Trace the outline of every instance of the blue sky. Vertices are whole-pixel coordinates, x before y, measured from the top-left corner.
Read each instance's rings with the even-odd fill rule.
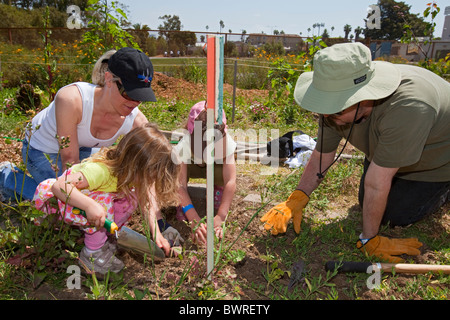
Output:
[[[130,22],[146,24],[152,29],[156,29],[163,21],[157,18],[166,14],[179,16],[184,30],[195,31],[206,31],[206,26],[210,26],[208,31],[219,32],[219,21],[223,20],[226,33],[230,28],[233,33],[240,33],[242,29],[250,33],[257,33],[262,31],[271,35],[274,30],[282,30],[288,34],[298,34],[302,31],[302,36],[308,36],[308,27],[313,31],[312,25],[316,23],[324,23],[329,33],[333,36],[344,36],[343,28],[345,24],[350,24],[353,30],[358,26],[365,27],[364,20],[367,16],[367,9],[369,5],[376,4],[377,0],[342,0],[338,1],[324,0],[257,0],[244,1],[230,0],[226,1],[196,0],[118,0],[128,6]],[[440,0],[436,2],[441,10],[435,21],[437,23],[435,35],[441,37],[444,20],[444,11],[446,6],[450,6],[449,0],[444,1]],[[410,12],[422,14],[430,0],[408,0],[404,2],[411,6]],[[334,26],[334,30],[331,34],[331,26]]]

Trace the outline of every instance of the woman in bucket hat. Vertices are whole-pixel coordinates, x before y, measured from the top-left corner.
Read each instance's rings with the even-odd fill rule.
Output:
[[[122,135],[137,127],[149,122],[138,108],[139,104],[144,101],[156,101],[151,85],[153,74],[153,67],[151,61],[142,51],[132,48],[122,48],[117,51],[113,50],[106,52],[95,64],[92,75],[92,83],[82,82],[73,83],[61,88],[49,106],[40,112],[33,118],[31,129],[27,130],[23,143],[22,154],[25,165],[32,177],[25,175],[25,182],[22,189],[23,172],[9,163],[2,163],[0,170],[0,197],[2,201],[20,199],[31,200],[38,184],[46,179],[58,176],[66,169],[68,163],[75,164],[88,157],[98,148],[110,146]],[[46,155],[50,156],[52,163],[47,159]]]
[[[320,184],[330,166],[337,160],[336,153],[340,141],[343,137],[366,155],[359,193],[359,201],[362,209],[363,229],[356,246],[362,251],[379,258],[393,262],[403,261],[397,256],[402,254],[417,255],[422,244],[416,239],[391,239],[377,235],[380,225],[403,226],[416,222],[439,208],[448,200],[450,183],[450,95],[450,83],[426,69],[409,65],[397,65],[380,61],[371,61],[371,51],[361,43],[335,44],[318,52],[314,59],[314,72],[304,72],[298,79],[294,95],[296,102],[307,110],[320,114],[317,145],[296,189],[287,200],[271,209],[262,218],[266,230],[271,230],[272,234],[284,233],[291,218],[296,232],[300,231],[303,210],[309,200],[309,196]]]

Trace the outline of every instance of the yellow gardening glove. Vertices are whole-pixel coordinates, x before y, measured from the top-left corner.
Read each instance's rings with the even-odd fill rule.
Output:
[[[270,230],[273,235],[286,232],[287,226],[291,218],[293,218],[294,229],[297,234],[300,232],[300,226],[302,219],[302,212],[304,208],[309,201],[309,197],[301,190],[295,190],[289,197],[286,202],[281,203],[274,207],[269,211],[261,218],[261,222],[265,222],[264,228],[269,231]]]
[[[392,263],[401,263],[405,260],[397,256],[402,254],[413,255],[419,255],[421,251],[417,250],[423,245],[416,238],[400,239],[391,239],[384,237],[380,236],[376,236],[372,238],[364,245],[358,240],[357,244],[357,248],[370,256],[375,256]]]

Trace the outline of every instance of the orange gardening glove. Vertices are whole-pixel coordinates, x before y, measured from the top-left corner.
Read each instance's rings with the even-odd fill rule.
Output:
[[[300,226],[302,219],[302,213],[304,208],[309,201],[309,197],[301,190],[295,190],[289,197],[286,202],[281,203],[274,207],[269,211],[261,218],[261,222],[265,222],[264,228],[269,231],[270,230],[273,235],[286,232],[287,226],[291,218],[293,218],[294,229],[297,234],[300,232]]]
[[[413,255],[419,255],[421,251],[417,250],[423,245],[416,238],[400,239],[390,239],[385,237],[379,236],[375,236],[363,245],[361,241],[357,240],[357,248],[370,256],[375,256],[392,263],[401,263],[405,260],[397,256],[402,254]]]

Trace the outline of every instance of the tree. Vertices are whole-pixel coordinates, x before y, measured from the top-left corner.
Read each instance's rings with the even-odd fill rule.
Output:
[[[358,41],[361,33],[363,32],[363,29],[359,26],[354,30],[355,34],[355,41]]]
[[[160,16],[159,19],[164,20],[162,25],[160,24],[158,28],[159,30],[159,34],[162,36],[168,37],[170,31],[180,31],[182,26],[181,23],[179,16],[175,15],[163,15],[165,16]]]
[[[132,25],[133,29],[135,29],[128,32],[133,35],[135,39],[139,46],[142,50],[150,55],[155,55],[156,53],[156,40],[154,37],[150,37],[149,32],[150,28],[149,26],[145,24],[143,25],[139,23],[136,23]]]
[[[186,31],[184,32],[181,31],[182,25],[179,16],[175,15],[165,15],[158,18],[164,20],[163,24],[158,27],[160,36],[165,37],[167,41],[168,49],[173,51],[184,50],[186,46],[191,45],[195,45],[196,41],[197,41],[195,33]]]
[[[317,23],[313,24],[313,26],[314,30],[317,26],[318,27],[318,31],[317,35],[320,36],[320,28],[325,26],[325,24],[323,23]]]
[[[246,36],[247,32],[246,30],[241,30],[242,34],[241,35],[241,41],[244,42],[245,34]]]
[[[351,33],[352,27],[348,24],[346,24],[344,27],[344,37],[347,41],[350,31]]]
[[[139,45],[135,42],[133,36],[121,27],[130,25],[124,11],[120,8],[121,4],[112,0],[109,5],[108,0],[89,0],[89,5],[86,10],[89,19],[88,26],[91,29],[85,33],[82,40],[81,45],[85,47],[86,53],[82,63],[92,63],[108,50],[113,49],[118,49],[127,46],[140,49]]]
[[[378,5],[380,9],[381,17],[381,29],[372,28],[370,29],[366,27],[364,30],[364,34],[366,38],[385,40],[397,40],[401,39],[404,33],[404,25],[408,24],[416,36],[420,37],[425,35],[425,30],[429,29],[429,23],[425,22],[419,15],[410,13],[411,6],[406,4],[403,2],[397,2],[393,0],[379,0]],[[368,18],[371,17],[369,13]]]

